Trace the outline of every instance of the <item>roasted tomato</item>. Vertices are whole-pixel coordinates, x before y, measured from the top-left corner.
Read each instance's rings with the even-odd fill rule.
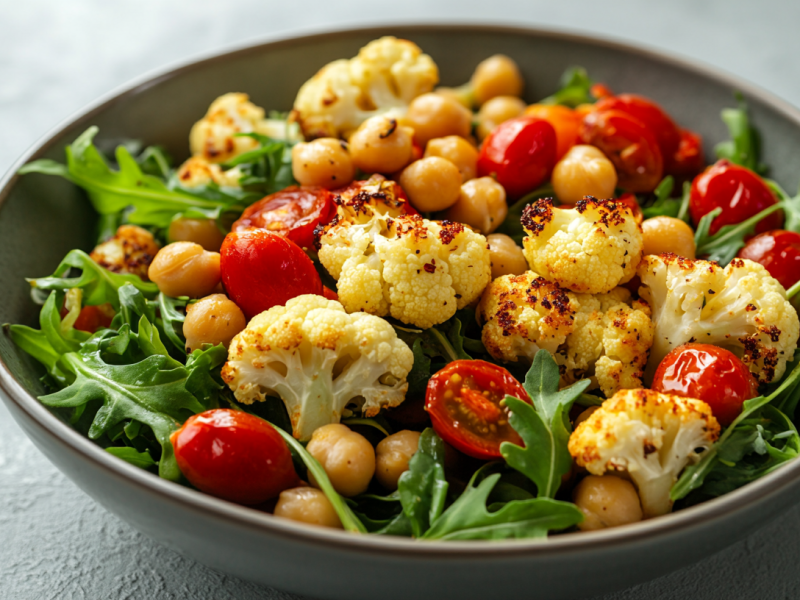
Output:
[[[792,231],[780,230],[773,230],[758,235],[750,239],[744,247],[738,252],[738,257],[751,260],[763,265],[776,280],[787,290],[800,280],[800,234]]]
[[[504,187],[510,198],[518,198],[533,190],[547,180],[556,162],[557,140],[553,126],[545,120],[527,116],[512,119],[504,122],[494,129],[482,144],[477,165],[478,177],[493,176]]]
[[[617,110],[595,110],[584,117],[581,129],[581,142],[598,147],[613,163],[617,171],[619,187],[631,192],[652,192],[662,179],[664,167],[662,154],[656,137],[648,128],[637,119],[625,112]]]
[[[319,276],[311,260],[297,244],[281,236],[262,229],[251,229],[227,234],[220,252],[220,267],[222,280],[229,296],[242,310],[249,319],[274,306],[283,305],[290,299],[305,294],[323,295],[323,287]]]
[[[689,209],[693,221],[696,227],[704,216],[719,207],[723,210],[712,222],[709,231],[713,236],[722,226],[740,223],[756,215],[763,210],[777,203],[777,198],[762,179],[754,172],[744,167],[723,159],[708,168],[694,179],[691,189]],[[776,211],[761,220],[755,228],[758,233],[780,228],[783,222],[783,215],[781,211]]]
[[[667,173],[675,176],[680,180],[688,180],[694,177],[703,170],[705,165],[701,135],[686,129],[680,131],[680,142],[676,151],[673,155],[667,166]]]
[[[268,196],[248,207],[232,227],[232,231],[241,231],[251,228],[260,228],[288,238],[303,248],[313,248],[314,230],[319,223],[328,223],[335,213],[334,194],[324,188],[292,186]]]
[[[113,307],[107,303],[102,305],[92,306],[83,306],[78,316],[73,325],[73,328],[90,333],[94,333],[101,328],[108,328],[110,325],[115,313]],[[68,314],[67,308],[62,308],[60,312],[62,319]]]
[[[630,208],[637,223],[641,225],[644,219],[642,210],[634,193],[624,193],[615,200],[624,204]]]
[[[181,428],[173,433],[170,438],[173,445],[178,466],[185,477],[199,490],[230,501],[247,505],[259,504],[277,496],[283,491],[299,484],[288,446],[277,431],[266,421],[248,413],[226,409],[214,409],[190,417]]]
[[[502,401],[507,394],[529,402],[529,397],[519,382],[505,368],[480,360],[458,360],[449,364],[430,379],[426,394],[426,408],[430,416],[433,427],[437,434],[457,449],[470,456],[481,459],[501,458],[500,446],[505,440],[522,446],[522,440],[508,422],[509,411]]]
[[[667,354],[658,367],[651,387],[655,391],[703,400],[710,406],[714,415],[722,425],[729,425],[741,412],[743,402],[758,395],[757,382],[742,361],[731,352],[718,346],[691,343],[677,347]]]
[[[573,145],[577,144],[579,135],[582,117],[574,110],[562,105],[553,105],[535,104],[528,107],[523,114],[544,120],[551,124],[555,131],[557,143],[556,156],[556,161],[560,160]]]

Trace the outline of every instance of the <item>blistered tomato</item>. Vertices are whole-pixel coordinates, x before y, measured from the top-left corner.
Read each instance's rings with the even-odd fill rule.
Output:
[[[560,160],[572,146],[577,145],[581,123],[582,116],[571,108],[561,105],[554,105],[534,104],[525,109],[524,115],[542,119],[551,124],[555,131],[557,143],[556,162]]]
[[[530,403],[530,399],[521,384],[504,368],[481,360],[458,360],[450,363],[430,379],[426,394],[426,407],[434,429],[439,436],[460,451],[475,458],[486,459],[501,458],[500,446],[505,440],[522,446],[522,440],[508,422],[509,412],[503,401],[506,395],[514,396]]]
[[[229,296],[242,310],[249,319],[274,306],[283,305],[290,299],[305,294],[323,295],[323,287],[319,276],[311,260],[298,245],[284,237],[261,229],[252,229],[229,233],[224,240],[220,253],[220,267],[223,284]]]
[[[557,140],[555,131],[552,125],[544,120],[533,117],[519,117],[504,122],[495,128],[482,144],[477,165],[479,177],[490,176],[495,178],[505,189],[509,197],[518,198],[533,190],[547,180],[556,162]]]
[[[700,135],[690,130],[681,130],[680,135],[680,142],[677,150],[672,156],[667,167],[667,174],[673,175],[679,179],[687,180],[695,176],[702,171],[705,165],[702,144],[702,139]]]
[[[731,352],[720,347],[706,344],[685,344],[674,349],[666,355],[657,368],[652,387],[655,391],[702,400],[708,404],[717,420],[723,425],[729,425],[741,412],[743,402],[758,395],[757,382],[742,361]]]
[[[787,290],[800,280],[800,234],[792,231],[780,230],[774,230],[762,233],[750,239],[744,247],[738,252],[738,257],[751,260],[763,265],[776,280]]]
[[[190,417],[181,428],[170,436],[179,468],[185,477],[198,489],[215,496],[245,505],[259,504],[277,496],[284,490],[296,486],[299,482],[288,447],[278,432],[266,421],[248,413],[226,409],[214,409]]]
[[[713,236],[722,226],[741,223],[778,202],[777,198],[762,179],[754,172],[744,167],[723,159],[708,168],[693,180],[689,206],[693,222],[697,227],[702,217],[719,207],[723,211],[712,221],[709,231]],[[780,228],[783,222],[783,214],[779,209],[761,220],[755,228],[758,233]]]

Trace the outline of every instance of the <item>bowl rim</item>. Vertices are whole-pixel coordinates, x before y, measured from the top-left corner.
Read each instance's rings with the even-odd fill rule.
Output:
[[[400,555],[417,558],[449,558],[550,557],[566,553],[592,552],[610,547],[671,536],[691,527],[699,527],[760,502],[795,483],[800,476],[800,461],[794,461],[761,478],[725,495],[675,513],[629,525],[600,531],[565,533],[543,539],[490,541],[420,541],[400,537],[354,534],[337,530],[308,526],[225,501],[163,479],[115,457],[61,421],[24,388],[0,359],[0,395],[15,405],[34,425],[68,449],[79,454],[113,477],[129,480],[166,501],[180,504],[211,517],[273,536],[289,538],[296,543],[306,542],[356,553]],[[500,22],[485,23],[427,21],[423,23],[364,24],[356,27],[310,28],[260,37],[178,61],[148,72],[110,91],[57,124],[25,151],[0,180],[0,209],[7,199],[18,178],[17,169],[46,152],[67,129],[89,119],[112,104],[164,81],[215,62],[276,49],[356,35],[412,35],[416,32],[481,33],[504,33],[588,44],[636,55],[690,72],[737,90],[755,99],[800,126],[800,110],[779,97],[716,67],[651,48],[598,35],[561,29],[510,25]]]

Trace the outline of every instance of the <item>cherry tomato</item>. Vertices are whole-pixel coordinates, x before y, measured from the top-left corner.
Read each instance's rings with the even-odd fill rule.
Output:
[[[635,194],[627,192],[619,196],[616,201],[624,204],[630,208],[636,222],[641,225],[644,219],[642,211]]]
[[[290,299],[305,294],[323,295],[323,287],[319,276],[310,258],[292,241],[263,229],[251,229],[227,234],[221,248],[220,268],[223,283],[228,294],[249,319],[274,306],[283,305]]]
[[[680,133],[680,142],[676,151],[672,156],[666,168],[667,173],[673,175],[680,180],[687,180],[695,176],[702,171],[705,165],[704,156],[702,146],[702,139],[700,135],[692,131],[683,129]]]
[[[594,98],[598,99],[602,99],[608,97],[613,96],[613,92],[606,84],[600,83],[594,83],[590,88],[590,93]]]
[[[339,299],[337,292],[331,289],[326,286],[323,286],[323,290],[322,294],[326,299],[338,301]]]
[[[657,368],[652,387],[656,391],[680,396],[700,399],[708,404],[717,420],[723,425],[728,425],[740,414],[743,402],[758,395],[757,382],[742,361],[729,351],[714,345],[689,343],[678,347],[667,354]]]
[[[669,169],[671,158],[678,150],[681,137],[679,129],[674,122],[658,104],[644,97],[633,94],[620,94],[615,96],[607,97],[596,103],[596,111],[616,110],[624,112],[636,119],[656,137],[667,172]]]
[[[751,260],[763,265],[776,280],[787,290],[800,280],[800,233],[783,230],[775,230],[762,233],[750,239],[744,247],[738,252],[738,257]]]
[[[555,131],[557,140],[556,161],[560,160],[572,146],[577,145],[582,117],[574,110],[562,105],[551,105],[535,104],[528,107],[525,111],[525,115],[542,119],[551,124]]]
[[[113,307],[108,303],[96,306],[83,306],[72,328],[90,333],[94,333],[101,328],[108,328],[114,316],[114,312]],[[67,308],[61,308],[60,315],[63,319],[68,313]]]
[[[459,360],[450,363],[430,379],[426,394],[426,408],[429,413],[434,430],[440,437],[465,454],[480,459],[493,459],[501,457],[500,448],[501,443],[507,441],[522,445],[521,439],[508,422],[509,409],[500,403],[507,394],[531,403],[522,385],[505,368],[480,360]]]
[[[661,180],[663,175],[663,158],[657,139],[651,131],[637,119],[625,112],[617,110],[597,110],[586,114],[583,120],[581,131],[581,140],[585,143],[598,147],[613,163],[617,171],[619,187],[631,192],[652,192]]]
[[[300,481],[294,469],[289,448],[278,432],[266,421],[248,413],[226,409],[214,409],[190,417],[181,428],[170,436],[179,468],[185,477],[199,490],[230,501],[247,505],[259,504],[277,496],[283,491],[297,485]]]
[[[557,137],[553,126],[544,120],[533,117],[525,116],[508,120],[497,126],[482,144],[477,165],[479,177],[494,176],[511,198],[518,198],[533,190],[547,180],[556,162]]]
[[[722,208],[722,213],[712,221],[709,231],[713,236],[722,226],[736,224],[744,221],[778,202],[777,198],[762,179],[754,172],[744,167],[723,159],[708,168],[693,180],[689,205],[691,217],[696,227],[702,217],[717,208]],[[783,222],[783,215],[781,211],[776,211],[759,222],[755,228],[758,233],[780,228]]]
[[[248,207],[232,227],[232,231],[242,231],[249,228],[261,228],[286,237],[301,247],[312,248],[314,240],[314,229],[320,223],[328,223],[335,213],[334,196],[330,191],[317,187],[306,187],[290,186],[255,203]]]

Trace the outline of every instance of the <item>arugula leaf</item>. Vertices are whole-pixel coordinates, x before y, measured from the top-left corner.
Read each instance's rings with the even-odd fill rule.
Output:
[[[778,202],[743,222],[733,225],[724,225],[713,235],[709,234],[711,223],[723,210],[719,207],[702,217],[695,233],[696,254],[718,262],[725,267],[745,244],[745,239],[753,233],[757,224],[764,218],[783,207],[783,202]]]
[[[682,196],[679,198],[671,198],[674,186],[674,178],[671,176],[666,176],[660,183],[654,191],[655,197],[655,201],[649,206],[643,207],[642,211],[644,218],[648,219],[658,216],[669,216],[674,218],[678,218],[687,222],[689,221],[688,209],[691,190],[691,182],[684,182]]]
[[[106,451],[140,468],[147,469],[157,464],[147,451],[141,452],[137,451],[135,448],[124,446],[126,447],[110,447],[106,448]]]
[[[224,164],[224,168],[238,167],[242,174],[239,182],[243,189],[252,192],[257,192],[259,197],[271,194],[297,183],[293,176],[291,164],[291,150],[294,143],[282,140],[278,140],[256,133],[239,133],[236,137],[249,137],[259,142],[259,148],[243,153]]]
[[[8,331],[13,343],[40,363],[46,368],[48,374],[62,387],[69,383],[68,376],[58,365],[58,361],[61,355],[52,346],[43,332],[23,325],[13,324],[8,326]]]
[[[760,155],[760,134],[750,123],[748,112],[748,107],[741,94],[737,92],[736,97],[739,104],[738,108],[727,108],[722,110],[721,115],[723,121],[728,128],[731,140],[720,142],[715,147],[715,152],[718,158],[727,159],[736,164],[742,165],[761,175],[766,173],[767,167],[759,161]]]
[[[422,345],[422,340],[418,338],[413,343],[412,350],[414,359],[413,366],[407,377],[409,387],[406,395],[410,398],[424,397],[426,392],[428,382],[432,374],[431,369],[431,359],[424,353]]]
[[[402,516],[410,522],[412,535],[420,539],[443,512],[448,488],[444,472],[444,443],[429,427],[420,436],[418,449],[409,462],[409,469],[401,475],[398,484],[398,493],[403,510]]]
[[[66,148],[67,165],[63,166],[48,160],[35,161],[24,166],[19,170],[19,174],[38,173],[61,176],[85,189],[96,211],[102,215],[116,214],[129,207],[133,208],[125,215],[130,223],[166,228],[177,213],[196,218],[219,218],[221,214],[228,212],[240,213],[244,206],[241,202],[241,195],[223,193],[218,187],[208,194],[169,185],[158,177],[145,173],[140,165],[125,146],[117,146],[116,159],[120,170],[112,170],[92,141],[98,132],[98,127],[91,127]]]
[[[581,104],[591,103],[595,102],[595,98],[591,93],[592,81],[589,77],[587,71],[582,67],[574,66],[567,69],[562,75],[560,82],[560,89],[552,95],[541,100],[539,104],[561,104],[574,108]]]
[[[551,354],[546,351],[538,351],[535,356],[523,386],[533,402],[533,406],[521,400],[507,395],[505,400],[511,412],[509,422],[526,444],[523,448],[507,441],[500,445],[500,451],[508,465],[527,476],[537,485],[537,498],[553,498],[560,485],[562,476],[571,468],[572,460],[567,448],[571,428],[568,417],[569,409],[590,384],[590,380],[583,380],[559,391],[559,368]]]
[[[183,322],[185,321],[185,312],[180,312],[179,308],[185,309],[189,301],[188,297],[174,298],[170,297],[161,292],[158,296],[158,306],[163,330],[167,338],[178,353],[184,356],[186,355],[186,343],[182,333]]]
[[[505,503],[496,511],[487,510],[487,501],[501,475],[496,472],[482,480],[478,485],[474,487],[475,475],[461,496],[447,509],[422,538],[428,540],[467,540],[486,539],[490,540],[532,538],[544,538],[550,530],[565,529],[583,521],[583,514],[574,504],[558,501],[548,498],[539,498],[524,500],[515,500]]]
[[[495,233],[501,233],[507,235],[513,239],[518,245],[522,245],[522,241],[526,234],[521,223],[522,212],[527,205],[540,198],[548,197],[552,197],[554,193],[552,186],[548,183],[526,195],[508,208],[508,213],[502,224],[496,229]]]
[[[776,195],[779,198],[781,206],[784,211],[784,229],[800,233],[800,193],[794,197],[790,197],[788,193],[776,182],[765,178],[765,182]]]

